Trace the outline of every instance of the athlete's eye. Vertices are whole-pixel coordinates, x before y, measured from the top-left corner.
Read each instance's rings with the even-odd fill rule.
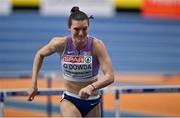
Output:
[[[74,30],[78,32],[79,31],[81,30],[78,28],[74,28]]]
[[[81,30],[85,31],[87,30],[87,27],[86,27]]]

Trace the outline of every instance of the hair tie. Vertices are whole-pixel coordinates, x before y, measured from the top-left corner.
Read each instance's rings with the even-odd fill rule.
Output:
[[[94,19],[93,15],[91,15],[90,14],[89,19]]]

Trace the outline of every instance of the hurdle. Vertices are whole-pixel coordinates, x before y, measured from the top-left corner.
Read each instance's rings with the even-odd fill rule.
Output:
[[[180,91],[180,85],[147,85],[149,86],[145,85],[141,85],[137,86],[138,85],[134,86],[130,85],[129,86],[125,86],[113,87],[109,88],[106,92],[110,91],[114,91],[113,92],[115,95],[115,117],[117,118],[121,116],[120,113],[119,107],[120,103],[119,100],[120,102],[120,94],[140,94],[144,93],[142,94],[157,93],[179,93]]]
[[[0,118],[3,118],[3,111],[5,104],[4,106],[4,101],[6,97],[21,96],[28,96],[28,93],[29,89],[3,89],[1,90],[0,91]],[[37,96],[45,96],[58,95],[62,95],[64,90],[56,89],[39,89],[37,93]],[[49,109],[47,108],[48,115],[50,113],[48,112],[52,112],[52,111],[48,111]],[[50,107],[52,106],[48,104],[48,107]]]
[[[110,87],[99,90],[104,94],[105,93],[111,92],[114,93],[115,97],[115,116],[116,118],[120,117],[120,112],[119,107],[120,99],[119,95],[122,94],[133,94],[138,93],[136,94],[147,93],[179,93],[180,91],[180,85],[155,85],[143,86],[139,86],[135,85],[137,86],[128,86]],[[28,90],[26,89],[5,89],[7,90],[3,89],[5,90],[0,90],[0,117],[3,117],[3,110],[5,105],[4,104],[4,100],[6,97],[17,96],[28,96]],[[39,89],[37,93],[38,96],[42,96],[49,95],[47,96],[54,95],[62,95],[62,94],[64,90],[61,90],[57,88],[53,88],[55,89]],[[51,112],[53,111],[49,111],[47,112]],[[102,115],[103,117],[103,114]]]

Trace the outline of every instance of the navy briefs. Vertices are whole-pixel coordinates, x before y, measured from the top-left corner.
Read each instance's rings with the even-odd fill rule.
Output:
[[[72,93],[65,91],[67,92],[64,92],[62,96],[62,100],[65,99],[73,103],[77,108],[80,112],[83,118],[84,117],[96,106],[96,105],[100,103],[101,99],[101,96],[99,95],[92,98],[91,96],[89,99],[82,99],[78,96]]]

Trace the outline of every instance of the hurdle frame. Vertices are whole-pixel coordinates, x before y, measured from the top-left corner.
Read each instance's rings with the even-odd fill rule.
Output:
[[[139,93],[137,94],[144,93],[179,93],[180,91],[180,85],[159,85],[143,86],[139,86],[135,85],[137,86],[126,86],[114,87],[110,87],[103,89],[100,90],[103,96],[104,93],[113,92],[115,96],[115,116],[116,118],[120,117],[120,110],[119,106],[120,100],[119,102],[120,98],[119,95],[124,94],[132,94]],[[26,89],[8,89],[4,90],[0,90],[0,117],[3,117],[4,102],[5,97],[16,96],[28,96],[28,90]],[[47,96],[54,95],[62,95],[62,94],[64,90],[61,90],[57,88],[52,89],[52,88],[50,89],[39,89],[37,93],[38,96],[42,96],[49,95]],[[103,106],[102,109],[102,116],[104,116],[103,113]],[[47,112],[51,112],[53,111],[49,111]],[[49,113],[47,114],[51,114],[53,113]]]

